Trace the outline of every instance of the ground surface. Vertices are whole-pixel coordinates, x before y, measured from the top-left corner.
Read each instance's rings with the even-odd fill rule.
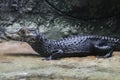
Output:
[[[63,58],[59,60],[44,61],[41,59],[44,59],[36,54],[35,53],[27,43],[13,42],[3,42],[5,43],[0,43],[0,80],[120,80],[120,52],[114,52],[113,57],[106,59],[97,59],[93,56],[83,57],[67,58]]]

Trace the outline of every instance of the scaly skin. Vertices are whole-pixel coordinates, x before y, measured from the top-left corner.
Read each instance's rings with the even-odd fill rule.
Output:
[[[20,36],[21,36],[21,40],[28,42],[36,52],[38,52],[41,56],[46,57],[47,60],[56,59],[62,57],[79,56],[83,56],[94,55],[98,57],[100,57],[107,58],[112,56],[113,51],[117,51],[120,50],[120,39],[116,37],[105,36],[89,35],[82,35],[76,36],[65,38],[58,40],[51,40],[47,39],[41,34],[37,31],[24,28],[20,29],[18,32],[11,34],[11,35],[16,34]],[[10,35],[8,36],[10,37]],[[20,41],[20,38],[19,39]]]

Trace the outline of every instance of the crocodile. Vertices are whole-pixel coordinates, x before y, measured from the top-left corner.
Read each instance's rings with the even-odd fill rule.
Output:
[[[67,57],[86,56],[93,55],[97,57],[98,58],[108,58],[112,56],[113,51],[119,51],[120,49],[120,38],[111,36],[106,36],[90,35],[78,35],[69,37],[56,40],[48,39],[40,33],[39,32],[38,30],[29,29],[25,28],[21,28],[18,32],[14,33],[8,35],[6,32],[6,36],[12,39],[13,38],[17,39],[15,40],[25,41],[29,44],[30,44],[33,49],[43,57],[45,57],[46,60],[59,59],[63,57]],[[13,34],[15,35],[16,34],[18,35],[17,38],[13,37]],[[21,37],[18,37],[19,36]]]

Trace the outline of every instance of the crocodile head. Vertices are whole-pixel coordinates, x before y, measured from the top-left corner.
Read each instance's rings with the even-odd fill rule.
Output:
[[[26,43],[32,44],[36,42],[38,39],[39,41],[38,36],[39,34],[37,30],[33,29],[21,28],[19,31],[12,33],[5,32],[5,34],[7,37],[8,38],[12,40],[21,41],[28,42]]]
[[[33,29],[21,28],[17,33],[21,38],[21,40],[29,43],[33,43],[37,40],[39,39],[37,39],[38,33],[38,31]]]
[[[45,54],[44,53],[44,51],[42,50],[45,50],[41,48],[45,48],[43,47],[44,45],[44,41],[46,44],[47,39],[40,33],[39,32],[38,30],[32,29],[22,28],[17,32],[15,33],[20,36],[21,40],[27,42],[36,52],[41,53]],[[41,55],[42,55],[43,54],[41,54]]]

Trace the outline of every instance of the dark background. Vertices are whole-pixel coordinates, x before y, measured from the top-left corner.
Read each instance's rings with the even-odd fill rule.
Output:
[[[0,0],[0,29],[1,33],[5,31],[7,31],[14,32],[18,30],[22,27],[34,28],[38,28],[40,31],[41,32],[47,36],[45,37],[57,39],[63,37],[65,37],[69,35],[84,34],[90,34],[105,35],[109,35],[120,36],[120,0]]]

